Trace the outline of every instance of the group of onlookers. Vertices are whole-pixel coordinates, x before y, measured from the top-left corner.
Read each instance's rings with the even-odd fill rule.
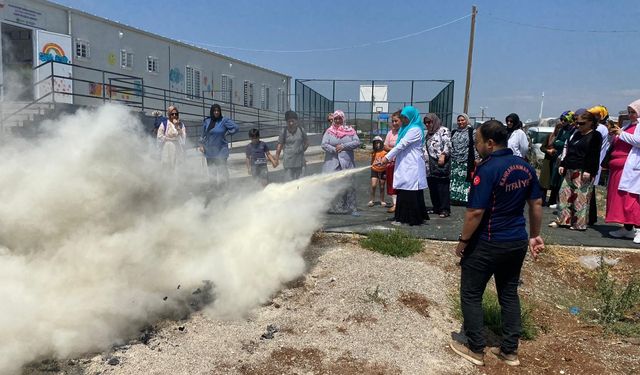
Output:
[[[559,212],[558,218],[549,224],[550,227],[565,227],[572,230],[583,231],[597,221],[597,210],[595,188],[601,180],[603,170],[608,172],[605,222],[621,224],[624,226],[609,233],[612,237],[633,239],[635,243],[640,243],[640,198],[640,131],[637,127],[640,104],[640,99],[630,104],[626,111],[621,112],[617,121],[611,121],[607,108],[599,105],[588,109],[582,108],[573,112],[567,111],[562,114],[559,123],[542,147],[545,154],[545,162],[541,171],[541,183],[543,188],[551,190],[549,202],[553,208],[557,208]]]
[[[275,155],[272,155],[267,144],[260,140],[260,130],[253,128],[248,133],[250,142],[245,149],[247,172],[263,185],[268,184],[267,162],[271,163],[274,168],[280,164],[281,155],[285,174],[285,180],[289,181],[300,177],[305,163],[304,154],[309,145],[307,134],[298,124],[297,114],[293,111],[286,111],[285,116],[286,125],[279,135]],[[213,185],[220,187],[226,186],[229,178],[229,172],[227,164],[229,156],[229,148],[227,136],[237,133],[239,129],[238,125],[231,119],[223,116],[221,106],[214,103],[210,108],[210,116],[204,119],[198,143],[198,150],[202,153],[207,169],[207,173]],[[177,107],[173,105],[167,108],[167,117],[161,116],[161,112],[154,112],[155,120],[153,131],[157,140],[162,168],[172,173],[176,171],[179,164],[184,158],[186,139],[186,126],[180,119],[180,114]]]
[[[605,222],[623,224],[622,228],[609,233],[615,238],[633,238],[636,243],[640,241],[640,175],[640,130],[637,126],[640,104],[640,99],[630,104],[614,123],[605,106],[563,112],[554,130],[542,144],[543,159],[541,163],[540,180],[544,204],[558,210],[558,218],[548,225],[582,231],[597,221],[597,210],[595,188],[606,170],[607,192]],[[429,213],[444,218],[451,214],[451,204],[466,205],[476,165],[481,162],[475,146],[475,132],[466,113],[457,115],[457,128],[450,131],[435,113],[428,113],[422,119],[416,107],[408,106],[392,114],[390,127],[385,138],[374,137],[371,158],[371,192],[368,207],[378,204],[394,215],[393,224],[418,225],[429,219]],[[268,184],[267,163],[277,167],[282,159],[287,181],[299,178],[305,165],[304,152],[309,146],[307,134],[298,124],[297,114],[290,110],[284,115],[287,125],[279,135],[274,157],[256,129],[249,131],[251,141],[246,147],[247,171],[264,185]],[[198,148],[202,152],[214,184],[226,185],[229,175],[227,164],[229,149],[225,135],[237,133],[239,127],[234,121],[222,115],[221,107],[215,103],[203,123]],[[323,136],[321,146],[325,154],[322,172],[327,173],[356,167],[354,151],[361,143],[356,131],[347,124],[344,112],[338,110],[327,116],[328,127]],[[166,117],[160,117],[155,134],[160,145],[160,160],[164,168],[173,171],[184,152],[186,129],[176,106],[169,106]],[[505,119],[508,136],[508,147],[513,154],[527,160],[530,154],[531,143],[517,114],[511,113]],[[359,215],[356,205],[355,187],[352,183],[332,204],[329,213]],[[432,207],[429,211],[424,202],[424,191],[428,187]],[[385,193],[392,198],[387,206]]]

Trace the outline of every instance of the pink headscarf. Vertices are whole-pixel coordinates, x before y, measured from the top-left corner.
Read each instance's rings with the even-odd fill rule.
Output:
[[[340,110],[336,110],[333,114],[333,124],[327,130],[328,133],[333,135],[338,138],[342,138],[345,136],[351,136],[356,134],[356,131],[350,126],[345,124],[345,116],[344,112]]]
[[[640,115],[640,99],[637,100],[628,105],[628,107],[631,107],[636,113]]]

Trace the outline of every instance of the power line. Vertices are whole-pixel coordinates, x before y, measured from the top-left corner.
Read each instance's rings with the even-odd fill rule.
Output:
[[[514,21],[507,19],[495,16],[487,12],[486,16],[503,22],[526,27],[555,31],[569,32],[582,33],[600,33],[604,34],[617,33],[639,33],[640,30],[604,30],[582,29],[569,29],[550,26],[530,24],[521,22]]]
[[[201,42],[183,41],[190,44],[206,46],[212,48],[237,50],[247,52],[274,53],[304,53],[323,52],[336,51],[367,47],[375,45],[384,44],[417,36],[455,23],[465,19],[471,16],[471,14],[466,15],[433,27],[408,34],[388,39],[370,42],[350,46],[327,48],[322,48],[299,50],[285,50],[263,49],[255,49],[230,46],[217,45]]]

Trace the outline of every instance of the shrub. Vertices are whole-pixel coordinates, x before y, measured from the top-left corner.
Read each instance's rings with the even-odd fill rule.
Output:
[[[392,231],[373,231],[369,233],[367,237],[362,239],[360,243],[362,247],[374,251],[387,255],[390,255],[396,257],[408,257],[423,250],[423,246],[421,241],[408,233],[397,229]]]
[[[634,277],[624,284],[617,283],[614,278],[610,276],[609,272],[610,266],[604,262],[604,256],[601,254],[600,265],[597,270],[596,279],[596,302],[597,320],[608,329],[612,329],[620,325],[616,323],[624,319],[625,315],[640,304],[640,281],[637,277]]]

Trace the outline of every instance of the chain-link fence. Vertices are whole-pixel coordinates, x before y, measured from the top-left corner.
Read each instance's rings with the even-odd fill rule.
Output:
[[[422,115],[429,112],[436,113],[441,119],[445,126],[450,127],[453,122],[453,104],[454,80],[332,80],[300,79],[295,81],[295,109],[304,125],[310,132],[322,132],[328,125],[326,121],[327,114],[336,110],[342,110],[346,115],[348,124],[354,126],[361,134],[370,136],[384,134],[388,131],[390,120],[390,114],[408,105],[416,107]]]

